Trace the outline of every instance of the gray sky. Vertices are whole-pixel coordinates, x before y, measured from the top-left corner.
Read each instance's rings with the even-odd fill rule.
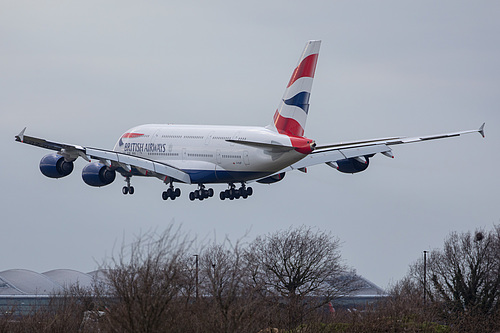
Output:
[[[160,230],[173,221],[182,225],[183,230],[204,239],[222,239],[227,235],[234,240],[248,232],[248,238],[305,223],[333,233],[341,239],[343,258],[362,275],[383,287],[403,277],[409,265],[425,251],[440,246],[450,231],[467,231],[482,226],[489,228],[499,220],[498,188],[500,105],[500,3],[496,1],[308,1],[254,1],[250,2],[220,1],[89,1],[81,2],[16,0],[0,2],[0,102],[1,196],[0,269],[25,268],[40,272],[63,267],[89,272],[125,238],[155,228]],[[132,196],[121,195],[122,177],[109,186],[98,189],[84,185],[80,174],[85,162],[80,158],[71,176],[58,180],[46,179],[38,170],[39,161],[48,151],[14,142],[14,136],[26,125],[28,134],[58,141],[111,149],[120,135],[131,126],[147,123],[268,125],[305,43],[309,39],[323,40],[312,93],[306,135],[320,144],[397,135],[414,136],[477,128],[486,121],[486,140],[475,134],[453,139],[394,147],[395,160],[377,154],[366,171],[355,175],[344,175],[324,165],[309,168],[308,174],[289,173],[282,183],[255,186],[251,199],[229,202],[216,199],[190,202],[186,194],[195,188],[181,185],[183,196],[174,202],[160,200],[165,187],[158,179],[132,179],[137,192]],[[217,193],[225,186],[213,186]]]

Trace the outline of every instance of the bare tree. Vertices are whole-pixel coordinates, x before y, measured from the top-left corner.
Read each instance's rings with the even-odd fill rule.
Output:
[[[494,226],[492,230],[478,229],[474,232],[452,233],[445,239],[443,249],[435,249],[429,253],[427,263],[427,286],[424,286],[424,261],[420,259],[410,266],[409,272],[404,281],[404,285],[409,288],[399,290],[392,299],[404,297],[411,298],[413,306],[410,310],[416,312],[420,309],[428,317],[453,325],[457,330],[465,332],[488,331],[499,329],[498,318],[500,314],[500,226]],[[423,304],[424,289],[428,300],[427,304]]]
[[[204,250],[201,258],[202,291],[205,296],[205,303],[211,311],[211,317],[207,319],[207,323],[211,323],[211,327],[214,331],[221,332],[236,332],[257,331],[263,323],[257,321],[257,317],[267,310],[261,306],[261,298],[258,297],[251,285],[247,284],[247,271],[243,258],[242,251],[239,241],[234,246],[227,240],[222,244],[213,244]]]
[[[479,311],[486,314],[498,311],[500,304],[500,227],[495,227],[490,233],[480,229],[474,233],[468,232],[459,234],[454,232],[445,240],[443,250],[432,251],[429,263],[429,271],[431,278],[431,284],[430,295],[437,300],[444,301],[448,306],[450,310],[461,311]]]
[[[107,281],[105,288],[99,288],[98,292],[102,300],[107,303],[106,312],[107,330],[118,332],[164,332],[166,327],[174,321],[176,308],[173,304],[174,298],[178,296],[183,286],[183,274],[185,262],[181,259],[185,257],[192,243],[187,236],[182,235],[179,229],[175,230],[170,226],[162,233],[149,232],[143,235],[138,236],[134,242],[128,246],[122,246],[120,253],[109,262],[103,265]]]
[[[276,232],[263,237],[259,237],[249,245],[246,255],[250,276],[256,288],[260,288],[261,294],[267,297],[275,297],[286,304],[289,326],[295,326],[303,320],[304,311],[325,305],[334,298],[349,293],[352,280],[347,273],[347,268],[342,261],[340,251],[340,242],[330,234],[304,226]]]

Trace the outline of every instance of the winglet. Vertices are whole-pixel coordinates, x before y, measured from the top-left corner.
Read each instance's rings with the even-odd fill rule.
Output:
[[[485,136],[484,129],[485,123],[483,123],[479,129],[478,132],[482,135],[483,139]]]
[[[16,137],[15,135],[16,141],[23,142],[24,140],[24,135],[26,128],[26,126]]]

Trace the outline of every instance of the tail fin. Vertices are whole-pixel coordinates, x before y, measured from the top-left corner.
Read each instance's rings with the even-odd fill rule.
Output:
[[[295,136],[303,136],[309,107],[309,100],[319,52],[321,41],[317,40],[312,40],[307,42],[303,52],[288,84],[282,99],[274,116],[274,127],[280,133]]]

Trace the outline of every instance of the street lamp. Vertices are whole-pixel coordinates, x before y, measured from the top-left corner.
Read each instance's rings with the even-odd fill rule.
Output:
[[[423,284],[424,284],[423,288],[424,290],[423,299],[424,307],[426,304],[426,276],[427,276],[426,272],[427,268],[426,265],[427,255],[428,251],[423,251],[424,255],[424,279]]]
[[[196,262],[195,260],[196,266],[195,284],[195,290],[196,300],[198,300],[199,296],[198,285],[198,281],[199,263],[199,255],[197,254],[195,254]]]

